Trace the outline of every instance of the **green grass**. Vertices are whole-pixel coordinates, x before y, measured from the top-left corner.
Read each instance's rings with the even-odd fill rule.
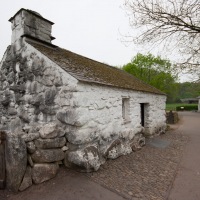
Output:
[[[166,110],[169,111],[171,110],[175,111],[177,106],[183,106],[181,107],[188,106],[195,106],[199,104],[190,104],[180,103],[176,103],[174,104],[166,104]]]

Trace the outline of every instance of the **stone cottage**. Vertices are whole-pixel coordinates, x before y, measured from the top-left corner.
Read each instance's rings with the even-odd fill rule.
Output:
[[[63,164],[67,167],[72,167],[84,172],[96,171],[108,159],[113,159],[141,148],[145,143],[145,136],[149,137],[164,132],[166,127],[165,108],[166,97],[164,93],[121,70],[85,57],[61,48],[51,43],[54,38],[51,33],[53,23],[34,11],[21,9],[9,20],[12,25],[12,43],[7,49],[0,64],[0,135],[5,135],[5,149],[6,187],[15,191],[21,191],[34,184],[40,183],[54,177],[58,171],[59,165]]]

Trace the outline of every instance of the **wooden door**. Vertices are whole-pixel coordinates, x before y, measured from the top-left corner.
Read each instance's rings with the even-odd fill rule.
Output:
[[[0,189],[4,189],[5,187],[6,177],[5,162],[5,133],[1,131],[0,132]]]

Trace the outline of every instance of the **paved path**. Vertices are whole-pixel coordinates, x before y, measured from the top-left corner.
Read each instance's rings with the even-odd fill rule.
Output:
[[[0,200],[124,200],[124,198],[105,188],[91,181],[83,174],[73,171],[69,170],[65,168],[61,168],[60,172],[59,173],[56,178],[39,185],[34,185],[30,188],[24,191],[17,194],[8,193],[8,191],[5,195],[4,198],[0,196]]]
[[[200,200],[200,113],[186,112],[184,112],[179,114],[181,117],[181,123],[178,129],[190,137],[190,141],[187,145],[184,151],[184,155],[181,162],[176,178],[174,182],[173,187],[170,193],[169,200]]]

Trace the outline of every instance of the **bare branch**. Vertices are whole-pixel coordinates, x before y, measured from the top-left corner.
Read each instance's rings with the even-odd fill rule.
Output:
[[[168,43],[173,43],[179,50],[185,59],[181,64],[187,65],[185,64],[197,66],[200,62],[200,2],[199,0],[147,0],[125,0],[125,6],[129,14],[130,18],[130,25],[135,28],[139,30],[140,34],[134,37],[133,36],[133,41],[138,44],[154,43],[160,43],[164,41]]]

